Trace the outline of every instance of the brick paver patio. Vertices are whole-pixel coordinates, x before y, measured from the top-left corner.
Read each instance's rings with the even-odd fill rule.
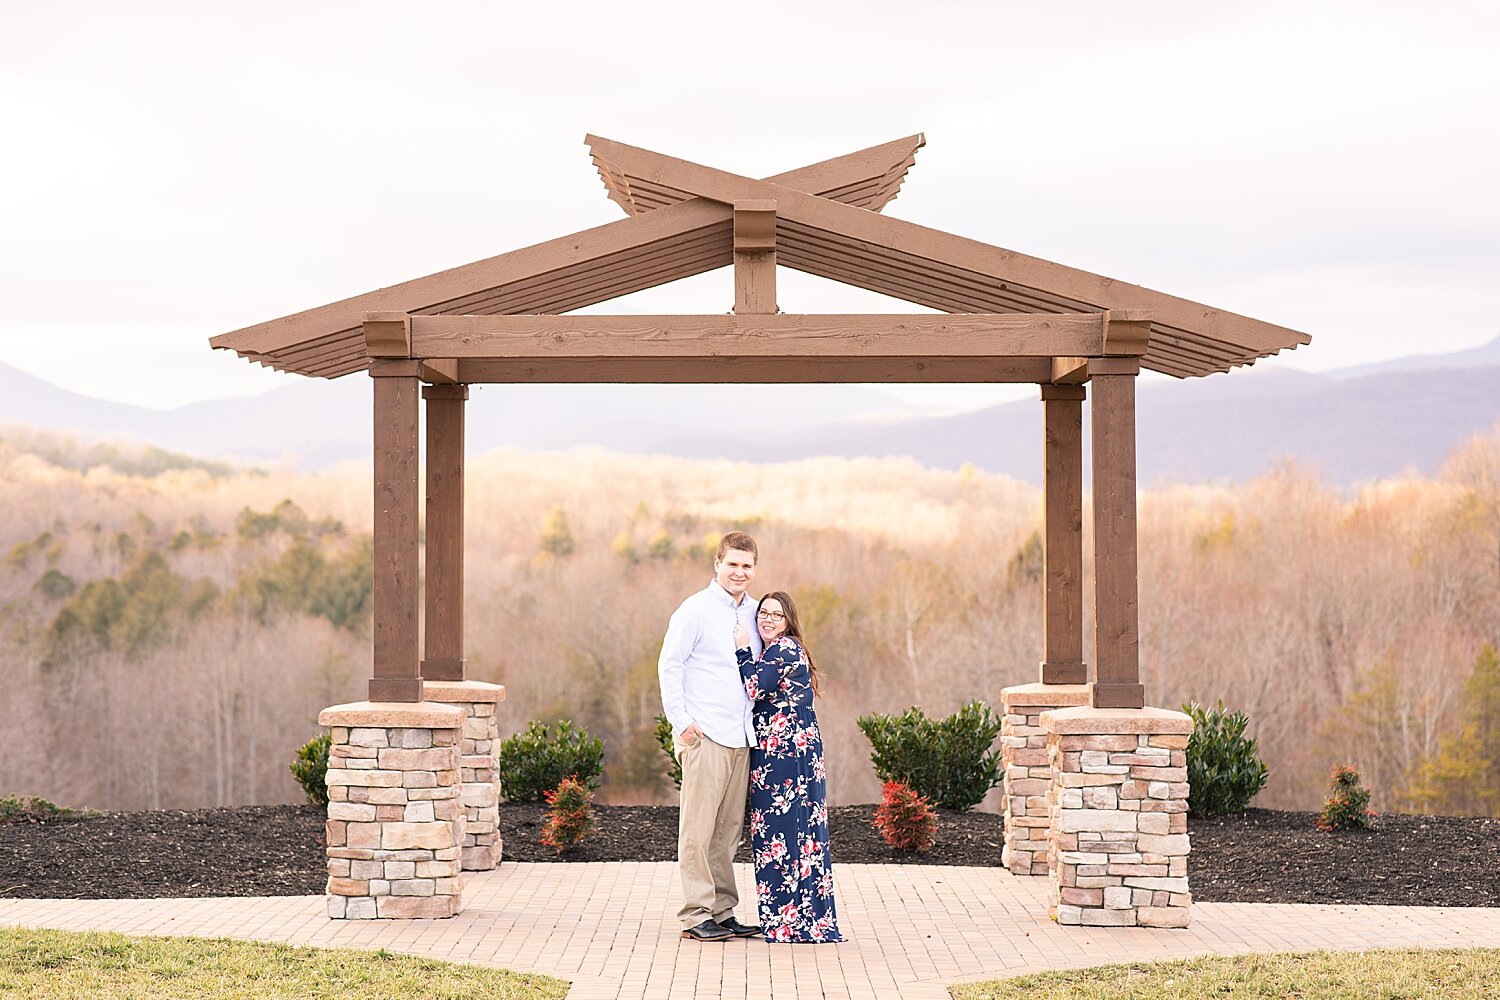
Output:
[[[1221,953],[1386,947],[1500,947],[1500,908],[1466,908],[1198,903],[1187,930],[1101,929],[1057,926],[1046,917],[1043,878],[1019,878],[1002,869],[847,864],[836,867],[840,922],[849,942],[829,946],[770,946],[757,940],[708,945],[681,939],[674,918],[678,877],[673,863],[504,864],[495,872],[471,875],[464,891],[465,912],[452,920],[331,921],[322,897],[119,900],[0,900],[0,924],[151,935],[224,936],[304,945],[376,948],[553,975],[573,982],[571,999],[690,997],[756,1000],[803,998],[946,998],[946,984],[1050,969]],[[754,886],[747,867],[739,873],[741,887]],[[753,917],[753,900],[742,907],[741,919]]]

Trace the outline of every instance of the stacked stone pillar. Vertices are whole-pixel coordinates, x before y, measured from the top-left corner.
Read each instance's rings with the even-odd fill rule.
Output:
[[[461,911],[460,851],[464,839],[465,813],[460,797],[460,743],[464,709],[426,701],[411,703],[356,703],[328,708],[319,714],[319,723],[331,729],[331,740],[327,781],[329,797],[327,829],[328,913],[335,919],[452,917]]]
[[[465,832],[461,849],[461,866],[464,871],[485,871],[494,869],[501,859],[503,846],[498,827],[499,778],[498,765],[498,703],[505,698],[505,688],[500,685],[475,681],[429,681],[424,684],[424,700],[457,706],[464,711],[460,744],[460,794],[466,817]]]
[[[1048,831],[1051,822],[1047,798],[1053,774],[1047,747],[1047,735],[1040,722],[1041,713],[1055,709],[1087,705],[1090,700],[1086,684],[1051,684],[1035,683],[1004,688],[1001,693],[1003,717],[1001,730],[1005,811],[1002,865],[1016,875],[1044,875],[1049,872]]]
[[[1061,924],[1092,926],[1185,927],[1189,923],[1191,902],[1187,865],[1190,846],[1187,823],[1188,791],[1185,750],[1193,721],[1185,714],[1159,709],[1102,709],[1079,707],[1041,713],[1053,775],[1048,797],[1050,812],[1049,844],[1052,861],[1050,913]]]

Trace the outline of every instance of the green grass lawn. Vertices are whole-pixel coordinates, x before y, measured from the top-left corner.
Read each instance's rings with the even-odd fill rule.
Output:
[[[569,985],[559,979],[408,957],[387,952],[308,948],[221,939],[127,937],[121,934],[0,928],[0,998],[109,998],[113,1000],[196,1000],[200,998],[305,998],[363,1000],[417,998],[508,1000],[561,1000]]]
[[[1404,950],[1207,957],[1185,961],[1113,966],[967,984],[951,989],[955,1000],[1186,1000],[1190,998],[1252,998],[1310,1000],[1469,1000],[1500,996],[1500,950],[1494,949]]]

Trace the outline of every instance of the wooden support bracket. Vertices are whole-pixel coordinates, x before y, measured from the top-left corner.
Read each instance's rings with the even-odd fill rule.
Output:
[[[1087,368],[1089,377],[1104,375],[1138,375],[1140,371],[1140,359],[1136,357],[1110,357],[1106,358],[1094,358],[1089,360]]]
[[[415,378],[421,375],[424,365],[422,361],[415,359],[406,358],[386,360],[372,360],[367,373],[372,377],[378,378],[389,377],[400,377]]]
[[[776,248],[776,201],[769,199],[747,199],[735,201],[733,207],[733,242],[735,253],[775,252]]]
[[[1152,311],[1143,309],[1128,309],[1124,310],[1109,310],[1104,313],[1104,333],[1103,354],[1110,356],[1131,356],[1138,357],[1145,354],[1149,347]]]
[[[1051,383],[1059,385],[1080,385],[1089,379],[1089,359],[1085,357],[1053,357],[1051,365]]]
[[[733,251],[735,286],[734,314],[775,314],[778,310],[776,292],[776,204],[774,200],[753,199],[735,201],[733,213]]]
[[[432,384],[451,384],[459,381],[458,375],[459,361],[454,358],[447,358],[439,359],[425,359],[421,366],[420,377],[422,381]]]
[[[372,358],[404,358],[411,356],[411,319],[409,314],[401,312],[366,312],[363,324],[367,355]]]

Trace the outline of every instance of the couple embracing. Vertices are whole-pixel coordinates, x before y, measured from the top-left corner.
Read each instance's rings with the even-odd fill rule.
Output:
[[[772,942],[836,942],[842,940],[836,924],[828,836],[825,775],[821,739],[812,704],[818,683],[790,596],[778,590],[756,601],[747,596],[759,556],[754,538],[740,531],[722,537],[714,560],[714,581],[684,601],[671,618],[658,664],[663,707],[674,733],[674,751],[683,771],[678,849],[683,901],[679,914],[684,936],[706,942],[759,935]],[[760,926],[742,924],[733,915],[740,898],[731,862],[741,839],[748,799]]]

